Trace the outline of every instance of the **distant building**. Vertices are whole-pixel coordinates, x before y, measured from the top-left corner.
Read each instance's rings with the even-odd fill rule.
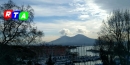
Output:
[[[45,52],[44,55],[44,56],[48,57],[49,55],[56,56],[65,56],[68,51],[69,51],[68,47],[64,46],[46,46],[43,48],[43,52]]]
[[[71,47],[70,46],[66,46],[54,45],[45,45],[41,46],[30,46],[29,48],[33,50],[35,53],[36,51],[37,56],[38,54],[40,58],[41,56],[44,57],[49,57],[49,55],[56,56],[65,56],[69,51]]]

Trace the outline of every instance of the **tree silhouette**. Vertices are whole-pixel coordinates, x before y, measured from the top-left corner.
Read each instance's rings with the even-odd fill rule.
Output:
[[[103,58],[107,57],[108,59],[108,64],[113,65],[111,64],[115,65],[114,64],[115,61],[114,61],[117,57],[119,60],[121,65],[129,65],[129,53],[130,55],[129,51],[130,47],[129,39],[130,23],[129,25],[130,21],[130,14],[129,10],[122,11],[118,10],[117,10],[113,12],[109,18],[108,16],[108,20],[104,21],[103,20],[103,24],[100,33],[99,31],[99,36],[97,42],[96,40],[96,44],[99,48],[101,54],[102,53],[101,55],[102,59],[103,63],[105,63],[104,59]],[[101,51],[104,50],[106,52]],[[102,56],[104,56],[105,53],[105,57],[103,57]],[[102,50],[100,50],[101,48]]]
[[[54,65],[54,61],[53,63],[52,58],[50,54],[48,61],[47,59],[46,65]]]
[[[3,13],[4,10],[14,9],[15,10],[25,11],[29,12],[29,16],[28,20],[24,21],[10,19],[8,20],[4,20],[3,16],[4,15],[0,14],[0,33],[1,35],[0,40],[0,44],[8,44],[6,45],[15,44],[19,45],[22,44],[29,44],[33,42],[37,37],[41,37],[43,35],[42,31],[38,31],[37,28],[32,25],[33,23],[34,13],[33,15],[34,10],[29,5],[27,6],[21,5],[23,6],[18,6],[13,2],[10,0],[7,2],[9,3],[6,3],[0,6],[0,13]]]
[[[21,6],[16,5],[12,0],[9,0],[8,2],[1,5],[0,8],[0,65],[8,65],[8,64],[5,63],[8,63],[8,60],[4,59],[8,57],[9,58],[11,58],[9,59],[13,61],[11,63],[14,65],[18,62],[16,62],[18,57],[20,59],[22,58],[17,55],[21,53],[17,53],[16,50],[19,48],[14,49],[13,46],[10,45],[29,45],[29,44],[37,42],[38,44],[37,40],[40,39],[41,36],[43,36],[43,32],[38,30],[37,29],[33,24],[34,24],[33,21],[34,15],[34,11],[31,7],[31,6],[28,5],[28,6],[23,5]],[[9,9],[14,10],[26,11],[29,12],[29,16],[28,20],[24,21],[23,19],[23,21],[10,19],[6,20],[4,19],[3,14],[4,10],[11,10]],[[21,49],[23,50],[22,46]],[[10,65],[12,64],[9,64],[9,65]]]

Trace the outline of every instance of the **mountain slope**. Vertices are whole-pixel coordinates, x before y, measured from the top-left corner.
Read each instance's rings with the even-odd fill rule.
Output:
[[[49,42],[50,43],[56,45],[93,45],[93,44],[95,40],[87,37],[83,35],[79,34],[77,35],[72,37],[64,36],[61,37],[53,41]]]

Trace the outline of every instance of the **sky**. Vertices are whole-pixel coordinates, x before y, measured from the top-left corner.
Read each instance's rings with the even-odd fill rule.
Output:
[[[129,9],[130,7],[130,0],[11,0],[18,5],[30,5],[34,10],[34,21],[35,25],[39,30],[43,31],[45,36],[42,39],[47,42],[54,40],[60,37],[65,35],[68,36],[73,36],[78,34],[82,34],[88,37],[92,38],[96,38],[98,37],[97,32],[99,32],[102,24],[103,19],[104,20],[106,20],[109,15],[113,10],[122,9]],[[8,0],[0,0],[0,4],[2,4],[8,2]]]

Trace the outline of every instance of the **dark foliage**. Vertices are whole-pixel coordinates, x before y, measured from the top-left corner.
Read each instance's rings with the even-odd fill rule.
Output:
[[[129,50],[130,46],[130,42],[129,44],[130,37],[129,39],[130,34],[129,36],[130,32],[130,14],[129,10],[122,11],[118,10],[116,12],[115,10],[112,14],[108,19],[109,20],[103,21],[103,25],[100,32],[98,33],[99,35],[98,40],[97,38],[95,46],[96,48],[94,49],[98,49],[100,52],[100,56],[104,65],[114,65],[118,64],[123,65],[129,65],[130,61],[129,62],[130,57],[129,59],[130,49]],[[119,63],[116,63],[116,61],[119,61]]]
[[[52,59],[51,55],[50,54],[48,61],[47,59],[46,65],[54,65],[55,64]]]
[[[2,3],[4,4],[0,5],[0,65],[16,65],[25,64],[24,60],[28,60],[32,59],[36,56],[36,52],[35,52],[28,48],[26,47],[32,43],[41,42],[37,39],[41,39],[39,38],[42,37],[43,33],[42,31],[37,30],[37,28],[32,25],[33,23],[34,14],[34,10],[29,5],[27,6],[24,5],[20,6],[16,5],[13,1],[10,0],[6,3]],[[3,15],[4,10],[10,10],[8,9],[13,9],[13,10],[15,9],[23,11],[25,11],[29,12],[29,16],[28,20],[24,21],[10,19],[8,20],[4,20]]]

